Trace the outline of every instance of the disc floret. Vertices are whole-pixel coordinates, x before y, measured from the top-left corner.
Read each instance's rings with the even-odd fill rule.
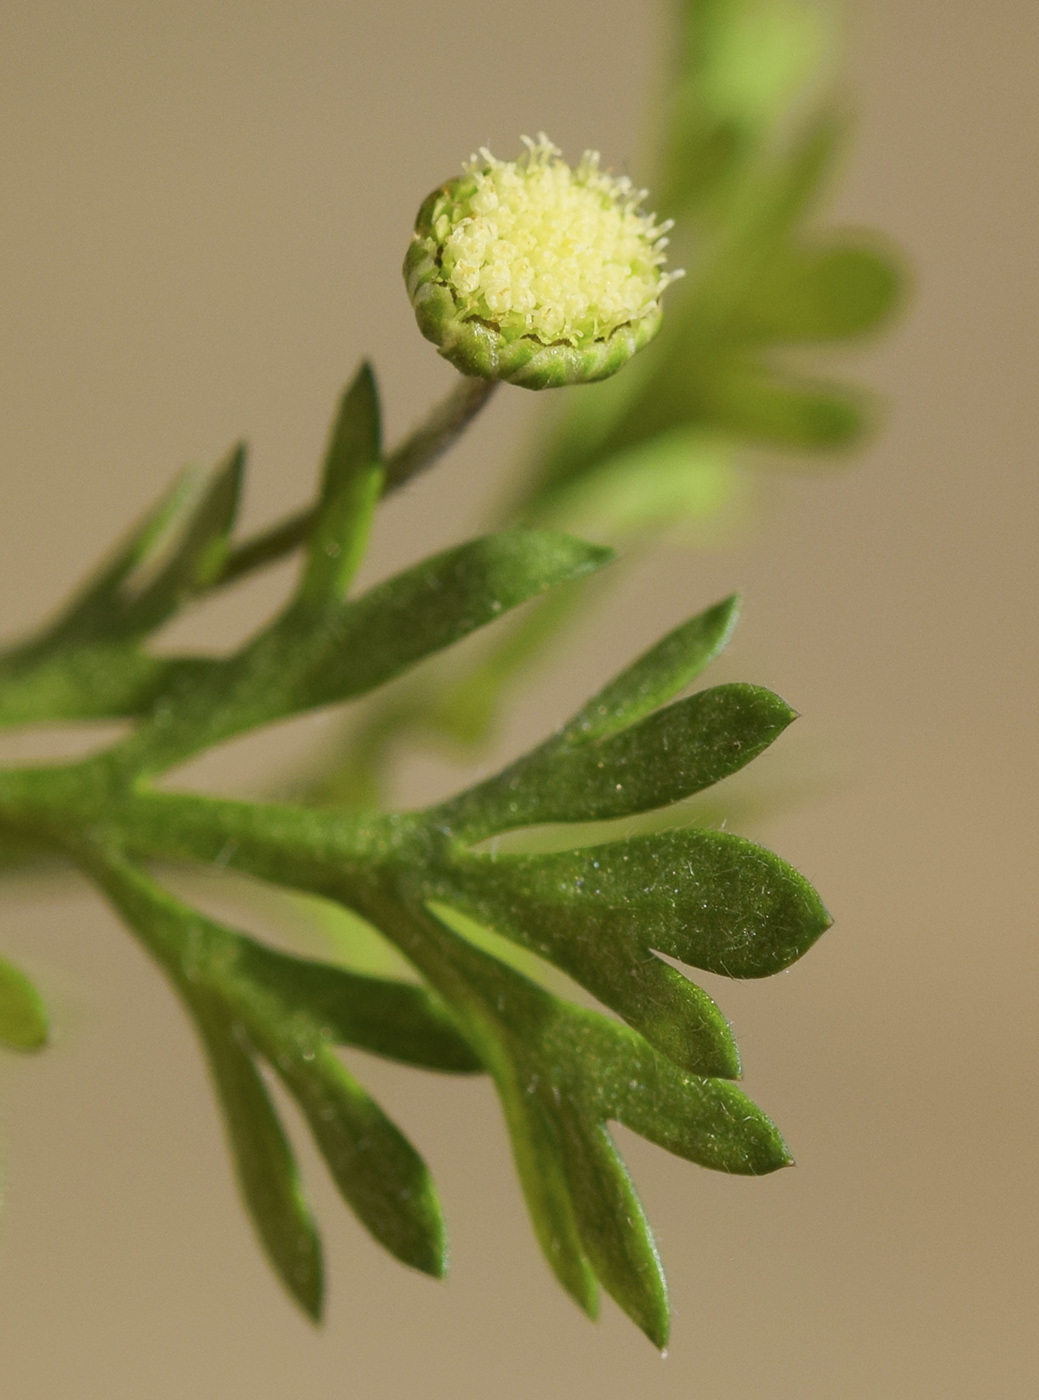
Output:
[[[657,332],[660,322],[660,298],[667,285],[681,274],[664,270],[669,223],[660,224],[640,207],[647,192],[601,169],[598,152],[587,151],[575,170],[565,163],[559,150],[542,133],[516,162],[499,161],[485,147],[464,166],[464,174],[433,192],[420,211],[404,270],[421,331],[464,373],[540,387],[599,379],[613,373]]]

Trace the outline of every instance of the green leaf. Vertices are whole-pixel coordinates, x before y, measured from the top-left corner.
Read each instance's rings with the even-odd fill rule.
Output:
[[[558,532],[516,529],[486,536],[442,553],[377,587],[356,601],[345,620],[343,677],[325,678],[322,686],[339,698],[345,688],[350,696],[362,694],[391,679],[425,657],[451,645],[520,604],[560,584],[589,574],[613,560],[613,551]]]
[[[578,1223],[582,1244],[602,1285],[659,1349],[666,1347],[669,1331],[669,1306],[666,1282],[652,1233],[626,1168],[604,1124],[590,1125],[563,1100],[558,1117],[564,1140],[567,1182]]]
[[[461,942],[436,917],[412,915],[432,943],[432,954],[447,975],[496,1081],[513,1144],[519,1174],[542,1250],[561,1283],[588,1313],[596,1315],[596,1277],[659,1348],[667,1342],[668,1300],[660,1261],[638,1198],[605,1125],[616,1120],[684,1157],[716,1169],[746,1174],[769,1172],[790,1164],[787,1148],[770,1120],[732,1084],[684,1074],[634,1031],[601,1015],[564,1002],[471,944]]]
[[[141,714],[173,680],[189,688],[216,664],[208,658],[155,658],[142,651],[141,641],[188,600],[220,578],[239,495],[245,450],[239,445],[220,468],[206,475],[200,488],[198,474],[186,473],[50,628],[0,657],[0,724],[9,725],[51,719],[114,718]]]
[[[239,505],[246,453],[244,444],[238,444],[219,467],[214,470],[182,529],[181,537],[168,560],[155,577],[130,599],[121,628],[122,634],[143,636],[171,616],[187,599],[208,587],[219,578],[228,552],[230,535]]]
[[[867,407],[863,396],[841,387],[811,383],[786,376],[761,372],[750,366],[733,364],[725,372],[703,381],[698,389],[700,414],[720,429],[780,448],[807,451],[830,450],[847,447],[861,437],[867,425]]]
[[[123,587],[132,577],[161,555],[163,545],[183,536],[191,516],[199,503],[199,472],[187,469],[179,475],[170,489],[131,530],[109,559],[74,598],[49,635],[52,642],[60,638],[66,644],[75,639],[90,638],[108,634],[125,611],[126,603]]]
[[[235,656],[202,672],[188,671],[155,701],[151,724],[144,725],[119,749],[116,761],[130,773],[156,772],[228,737],[284,717],[356,697],[387,682],[426,657],[449,646],[522,603],[563,582],[587,575],[613,558],[612,551],[551,531],[513,530],[481,538],[446,551],[386,581],[355,600],[317,612],[291,605],[281,618]]]
[[[739,618],[740,598],[732,595],[677,627],[660,640],[589,700],[564,727],[564,738],[570,743],[600,739],[626,728],[649,714],[690,684],[727,646]]]
[[[616,1012],[665,1055],[694,1074],[736,1079],[742,1074],[739,1051],[727,1021],[711,996],[676,969],[656,957],[634,930],[626,939],[599,939],[597,929],[583,927],[575,938],[560,928],[556,910],[509,902],[511,890],[507,884],[498,891],[491,882],[465,880],[454,886],[444,882],[430,892],[429,908],[446,926],[454,928],[460,913],[546,958]]]
[[[554,588],[498,635],[475,666],[457,682],[444,685],[435,697],[435,709],[430,706],[430,689],[427,678],[418,678],[411,701],[415,722],[463,747],[474,747],[489,738],[494,729],[503,696],[520,676],[536,664],[540,653],[553,641],[561,626],[585,605],[587,579],[579,578]]]
[[[27,977],[4,959],[0,959],[0,1045],[19,1050],[35,1050],[45,1046],[49,1038],[49,1020],[43,1000]]]
[[[605,715],[586,712],[560,734],[445,808],[448,821],[454,816],[464,837],[544,823],[601,820],[630,815],[677,802],[739,770],[771,744],[796,716],[789,706],[770,691],[743,683],[709,689],[656,712],[625,730],[596,739],[587,738],[593,723],[616,715],[617,710],[604,705]]]
[[[299,1105],[341,1195],[376,1240],[407,1265],[439,1278],[447,1271],[447,1246],[444,1222],[433,1183],[419,1154],[328,1048],[307,1037],[300,1042],[255,1026],[253,1037]]]
[[[343,599],[351,580],[363,556],[374,512],[383,486],[384,472],[381,463],[380,409],[372,366],[365,362],[342,397],[325,456],[321,494],[309,541],[304,571],[298,593],[300,600],[322,604]]]
[[[783,969],[802,955],[831,923],[813,888],[784,861],[750,842],[726,833],[687,829],[661,833],[568,852],[534,856],[456,855],[453,869],[430,883],[428,897],[457,909],[548,959],[635,1027],[664,1054],[693,1073],[736,1078],[739,1073],[738,1053],[725,1020],[708,994],[654,954],[659,952],[699,968],[731,977],[762,977]]]
[[[264,1084],[252,1060],[242,1028],[228,1019],[225,1008],[201,995],[193,996],[191,1006],[208,1058],[217,1095],[221,1105],[242,1196],[267,1255],[287,1290],[314,1321],[320,1320],[323,1294],[323,1275],[320,1240],[300,1185],[298,1171],[292,1151]]]
[[[568,962],[610,958],[623,948],[626,966],[654,949],[701,969],[733,978],[759,978],[779,972],[801,957],[832,922],[809,883],[783,860],[753,842],[726,832],[680,829],[573,851],[534,856],[466,854],[455,858],[459,890],[468,905],[466,912],[550,958],[576,977]]]
[[[871,331],[892,314],[900,299],[903,276],[892,256],[876,247],[860,244],[837,245],[826,248],[788,248],[778,255],[754,289],[742,316],[747,337],[774,343],[824,340],[853,337]]]
[[[466,1073],[481,1072],[484,1067],[454,1025],[440,1001],[419,985],[352,972],[339,967],[278,952],[240,937],[235,973],[273,993],[289,1013],[304,1012],[321,1032],[336,1043],[351,1045],[406,1063],[441,1071]]]
[[[599,1296],[596,1272],[585,1249],[553,1107],[543,1108],[537,1080],[529,1094],[526,1086],[503,1073],[498,1076],[498,1087],[511,1141],[516,1168],[536,1236],[545,1257],[563,1288],[592,1320],[598,1316]]]
[[[742,176],[751,178],[780,121],[825,66],[831,18],[821,6],[797,0],[687,0],[678,6],[679,20],[671,51],[678,57],[665,144],[666,160],[661,180],[654,182],[664,208],[673,216],[687,206],[718,223],[728,211],[722,198]]]
[[[306,1014],[288,1014],[276,998],[241,975],[242,937],[182,904],[118,851],[94,846],[83,849],[84,863],[118,910],[165,969],[209,1035],[214,1005],[229,1023],[240,1026],[249,1043],[282,1080],[300,1107],[341,1194],[373,1236],[406,1264],[440,1277],[447,1267],[444,1221],[430,1176],[418,1153],[351,1075],[329,1046],[324,1027]],[[269,1124],[262,1131],[269,1148],[271,1138]],[[284,1234],[286,1206],[283,1199],[281,1228]]]
[[[688,427],[677,427],[610,456],[538,500],[537,521],[613,540],[667,530],[684,522],[708,521],[736,500],[743,481],[734,469],[734,448],[732,440]]]

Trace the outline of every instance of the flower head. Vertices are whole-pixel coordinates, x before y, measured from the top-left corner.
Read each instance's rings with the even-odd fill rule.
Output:
[[[421,331],[464,373],[538,388],[607,378],[652,338],[660,326],[660,294],[680,273],[663,271],[669,224],[659,224],[639,208],[646,192],[600,169],[598,152],[586,152],[579,166],[572,170],[543,133],[536,142],[524,138],[527,150],[516,162],[498,161],[485,147],[464,168],[464,174],[433,191],[420,210],[403,270]]]

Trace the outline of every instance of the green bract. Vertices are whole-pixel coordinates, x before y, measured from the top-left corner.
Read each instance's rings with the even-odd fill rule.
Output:
[[[485,148],[469,162],[463,175],[434,191],[421,206],[403,270],[421,331],[465,374],[537,388],[601,380],[613,374],[657,333],[661,320],[660,294],[680,273],[663,271],[668,224],[659,225],[638,207],[646,192],[601,170],[597,153],[588,152],[573,171],[543,134],[517,162],[500,162]]]

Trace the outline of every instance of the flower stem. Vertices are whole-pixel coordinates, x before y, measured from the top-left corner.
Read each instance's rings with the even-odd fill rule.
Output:
[[[497,387],[497,381],[463,376],[448,396],[431,410],[426,419],[405,438],[385,460],[386,474],[383,496],[400,488],[429,467],[452,445],[487,402]],[[285,555],[301,545],[308,538],[314,517],[314,507],[308,507],[248,540],[230,552],[222,573],[212,586],[219,587]]]

